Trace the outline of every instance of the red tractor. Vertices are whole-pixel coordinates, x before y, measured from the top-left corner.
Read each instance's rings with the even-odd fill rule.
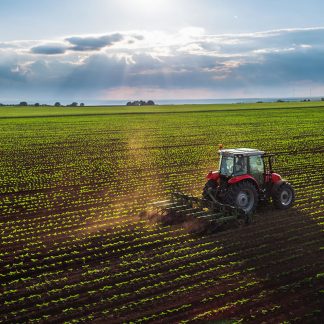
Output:
[[[207,176],[207,182],[203,190],[202,197],[197,197],[183,193],[178,190],[172,190],[171,199],[153,203],[154,209],[164,223],[174,223],[175,221],[192,220],[199,220],[199,227],[201,231],[212,231],[220,225],[233,221],[237,221],[240,225],[243,222],[247,224],[251,223],[253,213],[260,202],[268,202],[271,198],[275,207],[282,209],[287,209],[291,207],[295,198],[294,190],[291,185],[278,174],[272,171],[273,154],[267,154],[263,151],[245,148],[231,149],[223,149],[219,148],[220,162],[218,171],[210,171]]]
[[[207,176],[208,180],[203,191],[203,198],[208,199],[214,199],[222,203],[237,207],[247,213],[253,213],[260,201],[269,201],[271,197],[275,208],[284,209],[290,208],[294,201],[295,197],[294,190],[291,185],[278,174],[273,172],[272,167],[273,155],[260,150],[244,148],[238,149],[220,149],[220,163],[219,171],[214,172],[210,171]]]

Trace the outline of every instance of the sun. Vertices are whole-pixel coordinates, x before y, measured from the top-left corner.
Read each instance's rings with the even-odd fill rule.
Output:
[[[122,1],[128,8],[137,12],[147,12],[147,13],[151,12],[155,12],[163,10],[166,8],[168,3],[171,3],[167,0],[125,0],[123,1]]]

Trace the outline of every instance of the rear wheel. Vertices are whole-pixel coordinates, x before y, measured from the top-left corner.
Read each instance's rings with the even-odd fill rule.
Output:
[[[287,209],[291,207],[295,199],[294,189],[292,187],[288,182],[284,182],[276,189],[274,191],[272,195],[273,203],[276,208],[281,209]]]
[[[246,181],[242,181],[233,185],[231,185],[226,194],[225,198],[225,202],[230,205],[235,206],[243,210],[246,214],[250,214],[254,212],[258,204],[259,196],[258,192],[255,186],[250,182]]]

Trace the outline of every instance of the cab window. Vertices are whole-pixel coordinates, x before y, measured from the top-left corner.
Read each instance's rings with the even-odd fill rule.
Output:
[[[227,176],[231,176],[233,173],[233,166],[234,158],[229,156],[221,156],[220,167],[220,173],[223,175]]]
[[[250,169],[251,173],[255,172],[262,173],[264,172],[264,167],[263,160],[261,156],[250,156]]]
[[[250,156],[249,160],[250,164],[250,173],[255,179],[259,185],[262,185],[264,182],[264,164],[263,160],[261,156]]]

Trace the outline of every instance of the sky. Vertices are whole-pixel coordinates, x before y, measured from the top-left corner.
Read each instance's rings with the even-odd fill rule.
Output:
[[[78,0],[0,0],[0,102],[51,102],[83,101],[87,103],[97,100],[150,100],[243,98],[324,96],[324,1],[318,0],[299,1],[283,0]]]

